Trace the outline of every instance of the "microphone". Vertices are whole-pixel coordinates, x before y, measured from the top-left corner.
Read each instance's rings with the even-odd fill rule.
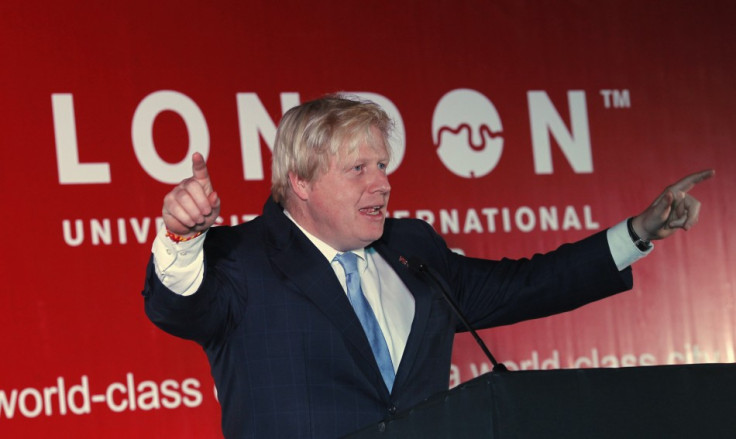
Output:
[[[438,286],[444,298],[448,303],[456,315],[471,334],[493,366],[492,372],[504,372],[509,371],[503,363],[498,363],[485,344],[474,329],[467,320],[451,296],[448,288],[443,278],[439,275],[429,266],[417,259],[413,258],[407,261],[402,257],[400,261],[410,269],[419,273],[426,275],[434,284]]]

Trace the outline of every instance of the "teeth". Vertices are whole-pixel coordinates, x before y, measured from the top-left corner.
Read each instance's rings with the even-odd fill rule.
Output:
[[[375,215],[379,213],[380,211],[380,206],[373,206],[375,207],[364,208],[360,209],[361,211],[371,215]]]

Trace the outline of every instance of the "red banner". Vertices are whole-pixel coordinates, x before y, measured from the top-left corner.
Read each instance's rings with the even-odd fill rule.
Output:
[[[394,217],[419,217],[431,223],[451,247],[468,255],[490,258],[529,256],[605,228],[642,211],[667,185],[692,172],[715,167],[718,176],[692,191],[704,204],[699,225],[657,245],[652,255],[634,265],[634,290],[567,314],[480,332],[497,358],[513,369],[607,367],[735,361],[736,239],[730,231],[736,212],[730,198],[736,186],[736,47],[733,36],[734,4],[726,2],[608,2],[605,6],[572,2],[398,2],[357,6],[347,2],[217,2],[126,2],[112,6],[89,2],[31,4],[10,0],[0,6],[2,137],[3,236],[2,355],[0,362],[0,437],[219,437],[219,410],[206,359],[198,346],[160,332],[143,315],[141,290],[151,242],[159,223],[163,195],[190,171],[191,152],[203,152],[222,201],[222,224],[237,224],[258,215],[269,192],[270,154],[276,125],[287,108],[329,92],[350,91],[379,102],[397,121],[389,212]],[[452,386],[487,371],[489,365],[470,337],[458,335],[450,380]]]

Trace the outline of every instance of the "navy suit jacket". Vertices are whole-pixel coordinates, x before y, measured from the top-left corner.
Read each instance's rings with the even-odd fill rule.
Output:
[[[564,245],[552,252],[527,259],[491,261],[464,257],[450,251],[428,223],[412,219],[387,219],[383,236],[371,245],[394,269],[415,298],[415,316],[391,394],[387,390],[362,328],[327,259],[283,213],[281,206],[268,199],[262,216],[240,226],[211,228],[205,240],[205,271],[202,285],[193,296],[176,296],[158,281],[150,261],[144,291],[146,312],[152,321],[167,332],[199,343],[207,354],[221,403],[223,432],[227,438],[263,437],[314,438],[338,437],[388,417],[448,388],[452,346],[455,333],[463,330],[435,286],[423,276],[408,270],[400,260],[419,257],[444,278],[462,311],[476,328],[487,328],[566,311],[632,287],[631,270],[617,271],[603,231],[577,243]]]

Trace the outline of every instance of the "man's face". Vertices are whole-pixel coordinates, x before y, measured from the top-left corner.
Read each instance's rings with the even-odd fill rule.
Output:
[[[372,128],[372,136],[360,143],[354,154],[345,154],[342,147],[339,155],[331,158],[328,170],[310,182],[306,182],[304,216],[298,220],[305,229],[337,250],[346,251],[364,247],[382,236],[390,190],[390,187],[386,173],[389,157],[386,146],[378,129]]]

